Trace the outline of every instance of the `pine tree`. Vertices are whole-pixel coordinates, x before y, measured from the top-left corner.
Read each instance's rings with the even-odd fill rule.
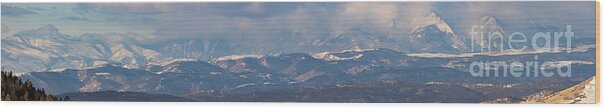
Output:
[[[6,101],[12,101],[13,99],[12,100],[12,95],[8,94],[4,96],[3,95],[3,100]]]
[[[66,96],[66,98],[62,98],[58,99],[55,96],[46,94],[44,89],[38,89],[34,87],[32,81],[28,80],[24,81],[26,82],[21,82],[21,80],[10,72],[1,71],[1,87],[2,89],[1,100],[8,101],[51,101],[64,100],[66,101],[70,99]]]

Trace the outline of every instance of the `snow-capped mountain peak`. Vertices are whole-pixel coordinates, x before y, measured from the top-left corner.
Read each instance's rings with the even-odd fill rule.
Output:
[[[463,40],[463,38],[456,35],[450,25],[441,17],[437,14],[433,12],[433,13],[428,14],[422,19],[418,20],[414,23],[416,28],[411,32],[410,37],[410,43],[416,43],[413,45],[419,46],[420,51],[426,52],[435,51],[446,51],[457,52],[466,50],[467,48]]]
[[[454,34],[452,29],[446,21],[444,20],[439,16],[435,13],[433,12],[429,14],[422,19],[423,20],[418,26],[417,25],[415,30],[418,31],[420,27],[421,28],[426,28],[428,26],[435,25],[439,30],[445,32]]]
[[[507,40],[508,38],[506,34],[503,29],[501,22],[494,16],[483,16],[481,19],[480,25],[481,24],[482,24],[480,29],[479,31],[490,34],[495,34],[499,33],[502,34],[504,39]],[[481,35],[474,35],[473,37],[473,41],[482,48],[487,48],[488,46],[488,42],[489,42],[486,36],[481,37]],[[495,47],[497,48],[501,45],[497,43],[492,43],[492,47]]]
[[[494,16],[483,16],[482,18],[482,22],[485,30],[486,28],[489,31],[496,32],[500,32],[504,35],[505,34],[502,28],[502,25],[498,19]]]
[[[66,68],[76,68],[91,67],[108,63],[124,63],[134,67],[134,66],[143,65],[150,61],[163,61],[171,58],[162,58],[159,53],[149,49],[143,48],[135,44],[127,43],[117,43],[109,44],[107,40],[81,40],[77,38],[92,38],[90,37],[72,37],[59,33],[59,31],[54,25],[47,25],[40,28],[23,31],[9,37],[2,39],[2,62],[5,69],[19,72],[22,71],[37,71],[49,69]]]

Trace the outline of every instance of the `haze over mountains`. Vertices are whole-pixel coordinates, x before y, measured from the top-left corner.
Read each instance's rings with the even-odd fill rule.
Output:
[[[487,48],[487,39],[471,41],[470,37],[466,35],[457,35],[446,21],[433,12],[426,15],[426,23],[420,25],[410,33],[399,39],[390,37],[388,32],[384,34],[371,33],[361,28],[350,29],[336,35],[329,35],[309,39],[297,32],[285,33],[281,36],[267,36],[271,38],[250,38],[238,39],[218,37],[208,38],[187,38],[162,41],[151,44],[144,43],[133,40],[108,40],[104,37],[141,37],[135,33],[84,34],[79,36],[72,36],[63,34],[53,25],[46,25],[37,29],[23,31],[11,36],[2,36],[2,63],[14,63],[2,66],[7,70],[20,71],[38,71],[65,68],[79,68],[95,66],[110,63],[121,63],[133,67],[137,67],[148,64],[159,64],[182,58],[208,61],[223,56],[233,55],[293,53],[310,53],[347,50],[368,49],[384,48],[411,53],[448,53],[453,54],[470,52],[471,44],[475,43],[476,48]],[[501,32],[507,35],[500,22],[493,16],[483,16],[483,22],[487,30]],[[582,37],[574,37],[572,41],[573,47],[577,46],[594,44],[594,42]],[[536,28],[535,31],[551,31],[543,28]],[[491,47],[500,47],[499,43],[495,43]],[[392,24],[396,26],[397,21],[393,20]],[[396,31],[393,26],[389,31]]]

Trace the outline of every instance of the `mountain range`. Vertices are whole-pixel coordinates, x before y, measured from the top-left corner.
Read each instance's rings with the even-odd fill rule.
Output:
[[[110,33],[100,34],[90,33],[74,36],[61,33],[58,28],[50,24],[36,29],[18,32],[10,36],[2,36],[2,70],[15,71],[23,80],[31,80],[36,87],[44,88],[49,94],[71,96],[76,100],[89,101],[102,100],[137,101],[143,99],[165,99],[169,101],[281,101],[304,102],[486,102],[519,102],[523,99],[540,98],[547,92],[564,91],[543,99],[550,99],[569,94],[564,89],[571,87],[584,88],[576,84],[586,84],[586,80],[596,75],[596,43],[594,38],[586,36],[573,38],[571,47],[565,51],[541,50],[478,52],[470,50],[475,47],[483,49],[501,46],[501,44],[476,37],[467,36],[464,29],[457,28],[460,22],[446,18],[435,12],[430,12],[412,24],[412,30],[401,30],[400,21],[393,19],[387,29],[378,33],[367,28],[358,27],[311,37],[307,33],[296,31],[281,31],[282,35],[261,37],[222,37],[178,38],[159,41],[155,40],[137,39],[146,36],[134,33]],[[540,69],[544,71],[554,71],[568,65],[573,69],[572,77],[477,77],[470,74],[472,62],[504,61],[509,63],[515,61],[554,62],[555,64]],[[522,26],[510,25],[494,16],[483,16],[480,21],[474,22],[484,26],[485,31],[499,32],[506,36],[513,32],[557,31],[561,29],[555,26],[539,23],[532,20],[521,20]],[[577,95],[578,90],[574,90],[572,95]],[[578,35],[591,34],[578,32]],[[527,73],[539,73],[534,70]]]
[[[461,30],[456,30],[452,25],[454,21],[448,21],[437,13],[433,12],[428,14],[418,23],[413,24],[415,28],[411,30],[398,30],[399,21],[393,20],[389,29],[384,33],[370,32],[363,28],[353,28],[337,34],[328,34],[318,37],[308,37],[303,33],[295,31],[285,32],[279,36],[268,36],[264,38],[245,38],[213,37],[173,39],[148,43],[144,40],[135,40],[142,35],[134,33],[115,33],[99,34],[89,33],[75,36],[63,34],[54,25],[47,25],[36,29],[19,32],[11,36],[2,36],[2,57],[3,69],[19,72],[29,72],[44,71],[54,69],[73,69],[91,67],[113,63],[122,64],[135,68],[149,64],[158,64],[167,63],[176,59],[189,59],[205,61],[209,61],[224,56],[234,55],[257,54],[311,53],[324,52],[337,52],[343,50],[354,50],[383,48],[410,53],[443,53],[456,54],[472,52],[468,49],[473,46],[470,42],[481,43],[478,39],[473,41]],[[494,16],[484,16],[479,24],[484,25],[487,30],[501,32],[506,35],[505,30],[518,31],[514,28],[508,28]],[[573,46],[591,45],[595,44],[594,40],[583,38],[575,38]],[[552,30],[549,26],[535,26],[531,31]],[[486,48],[486,41],[481,44],[473,44],[481,48]],[[394,34],[399,31],[409,31],[402,34]],[[539,25],[536,23],[527,23],[531,25]]]
[[[595,75],[595,46],[581,46],[569,53],[559,51],[525,52],[509,53],[461,54],[457,55],[431,54],[420,54],[406,53],[384,48],[378,49],[354,50],[345,50],[337,52],[323,52],[311,54],[301,53],[274,54],[268,55],[239,55],[225,56],[206,61],[182,59],[162,64],[148,64],[138,67],[130,67],[125,64],[107,64],[79,69],[59,69],[37,72],[20,73],[20,78],[32,80],[35,85],[46,89],[47,93],[56,94],[79,92],[94,92],[108,90],[124,92],[143,92],[153,94],[168,94],[201,101],[217,101],[232,100],[231,96],[252,94],[258,96],[272,92],[286,94],[300,95],[300,91],[305,92],[323,91],[342,90],[338,87],[351,87],[352,93],[362,90],[388,91],[389,87],[396,88],[398,84],[408,87],[426,88],[433,93],[428,95],[451,94],[458,92],[442,92],[444,87],[451,87],[451,91],[457,91],[473,93],[474,98],[467,101],[458,101],[462,98],[440,99],[410,98],[410,101],[425,102],[478,102],[506,97],[522,98],[546,90],[561,90],[581,82]],[[551,61],[565,65],[557,65],[543,68],[547,71],[553,71],[563,66],[570,65],[574,72],[572,77],[475,77],[470,74],[468,69],[471,62],[482,61],[522,61],[531,60],[542,62]],[[369,86],[382,86],[377,84],[382,84],[385,90],[362,88]],[[254,98],[237,98],[242,101],[258,101]],[[334,102],[356,102],[348,101],[356,98],[351,95],[352,98]],[[411,94],[424,93],[416,91],[406,92]],[[309,98],[309,102],[318,100]],[[284,99],[289,100],[285,98],[276,98],[272,100]],[[402,102],[400,101],[383,101],[387,102]],[[397,96],[412,96],[407,94]],[[381,102],[379,101],[364,101],[368,102]],[[535,60],[535,56],[541,57]]]

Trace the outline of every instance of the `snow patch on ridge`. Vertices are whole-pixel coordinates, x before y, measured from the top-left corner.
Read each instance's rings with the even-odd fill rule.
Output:
[[[178,62],[185,62],[198,61],[196,59],[184,58],[180,58],[172,60],[168,61],[162,62],[159,64],[162,65],[162,66]]]
[[[313,57],[317,59],[321,59],[330,61],[341,60],[347,60],[358,59],[364,56],[363,54],[358,54],[354,56],[350,57],[340,57],[333,54],[346,53],[359,53],[375,51],[380,50],[378,49],[356,49],[354,50],[343,50],[339,52],[324,52],[312,54],[312,58]]]
[[[322,53],[317,53],[312,55],[314,58],[326,60],[332,61],[339,60],[347,60],[358,59],[364,56],[362,55],[364,54],[359,54],[352,57],[340,57],[336,56],[329,52],[324,52]]]
[[[215,61],[219,61],[232,60],[237,60],[247,58],[260,58],[264,56],[262,55],[232,55],[230,56],[226,56],[220,57],[216,59],[215,60]]]

